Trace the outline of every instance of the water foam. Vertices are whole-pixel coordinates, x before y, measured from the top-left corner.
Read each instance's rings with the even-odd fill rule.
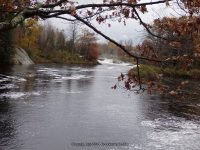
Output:
[[[75,75],[73,76],[67,76],[69,77],[65,76],[59,77],[54,79],[53,81],[58,82],[60,82],[66,80],[76,80],[85,79],[92,78],[90,76],[80,75]]]
[[[182,118],[176,117],[170,117],[168,118],[160,118],[150,121],[151,120],[142,121],[141,124],[142,126],[149,127],[155,129],[152,131],[148,131],[147,134],[147,138],[151,140],[148,144],[149,148],[150,147],[165,149],[180,149],[188,147],[188,149],[191,149],[193,144],[191,143],[199,141],[200,137],[200,126],[199,122],[197,122],[186,120]],[[195,144],[195,146],[200,147],[200,142],[199,144]]]
[[[38,92],[7,92],[9,93],[4,93],[0,95],[0,98],[5,98],[16,99],[23,98],[31,96],[38,96],[41,94]]]
[[[42,69],[38,69],[37,71],[43,74],[53,77],[60,77],[62,76],[58,74],[58,72],[59,70],[48,68],[44,68]]]
[[[15,76],[9,76],[0,74],[1,80],[0,78],[0,82],[13,81],[24,81],[22,82],[27,81],[25,78],[23,78]]]
[[[148,120],[144,121],[141,122],[141,125],[144,126],[153,128],[166,129],[173,129],[171,128],[178,129],[184,129],[193,130],[200,129],[200,125],[195,123],[191,121],[188,121],[184,119],[174,117],[171,117],[167,118],[158,118],[152,121]]]
[[[119,60],[108,59],[104,59],[102,60],[98,60],[99,63],[104,64],[113,65],[126,66],[134,66],[132,64],[123,62]]]
[[[81,91],[69,91],[64,93],[68,94],[79,94],[83,92]]]
[[[98,60],[99,63],[104,64],[114,64],[113,59],[105,59],[101,60]]]
[[[12,89],[17,88],[19,87],[13,84],[4,84],[0,86],[0,90],[7,89]]]

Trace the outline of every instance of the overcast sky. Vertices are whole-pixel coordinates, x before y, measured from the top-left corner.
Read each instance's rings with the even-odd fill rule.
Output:
[[[146,33],[142,26],[136,21],[134,20],[129,20],[128,19],[126,27],[122,24],[124,23],[112,22],[112,25],[109,29],[108,24],[109,23],[104,24],[100,24],[100,25],[94,21],[93,23],[97,29],[101,30],[103,33],[116,40],[116,41],[129,40],[131,39],[133,42],[133,44],[137,44],[143,40],[145,36],[145,32]],[[178,11],[177,8],[168,7],[167,8],[165,4],[160,4],[158,5],[148,6],[148,11],[150,11],[146,14],[141,14],[142,19],[146,22],[149,23],[151,23],[154,19],[165,16],[176,16],[178,15],[174,10]],[[65,30],[66,34],[69,29],[69,23],[68,23],[65,21],[57,19],[51,19],[50,22],[55,26],[60,29],[61,29]],[[101,0],[78,0],[79,2],[79,4],[92,3],[99,3],[103,1]],[[98,35],[99,41],[103,42],[107,41],[105,39]],[[143,3],[141,2],[159,1],[157,0],[142,0],[139,2]]]

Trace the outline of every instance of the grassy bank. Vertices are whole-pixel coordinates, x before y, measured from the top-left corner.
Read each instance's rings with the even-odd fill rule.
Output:
[[[54,51],[48,54],[49,53],[46,53],[38,51],[37,53],[32,53],[28,52],[29,55],[33,61],[37,64],[49,63],[66,64],[81,64],[92,65],[96,65],[98,64],[97,60],[88,60],[83,57],[80,57],[80,55],[71,53],[64,51]]]
[[[135,62],[135,59],[131,57],[123,56],[125,57],[119,57],[118,59],[124,62],[131,63]]]
[[[200,99],[200,81],[199,83],[200,75],[200,69],[196,68],[191,69],[189,70],[177,69],[173,67],[169,67],[163,68],[158,66],[150,65],[140,65],[140,75],[145,87],[146,87],[150,86],[148,85],[149,81],[153,83],[151,89],[153,92],[158,93],[155,91],[159,91],[158,89],[158,85],[160,85],[165,88],[163,90],[162,88],[160,95],[161,93],[162,98],[167,97],[167,99],[173,100],[185,100],[185,102],[190,102],[191,100],[195,100],[195,101]],[[136,68],[129,70],[128,74],[130,78],[131,77],[135,77],[134,76],[137,72]],[[158,79],[159,76],[159,81]]]
[[[158,66],[152,65],[140,65],[140,74],[142,78],[146,78],[146,79],[150,78],[154,78],[158,75],[161,74],[165,77],[179,78],[186,79],[200,79],[200,69],[195,68],[195,69],[186,70],[182,69],[178,69],[175,67],[167,67],[163,68]],[[127,73],[131,76],[137,72],[136,68],[129,70],[129,73]]]

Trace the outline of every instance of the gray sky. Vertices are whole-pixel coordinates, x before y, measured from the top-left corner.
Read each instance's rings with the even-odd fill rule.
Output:
[[[133,20],[128,20],[126,26],[123,25],[123,23],[113,22],[107,22],[104,24],[100,24],[100,25],[94,21],[92,22],[95,27],[105,34],[114,39],[117,41],[127,40],[131,39],[133,42],[133,44],[137,44],[143,40],[145,35],[145,32],[143,28],[137,21]],[[148,10],[149,12],[145,14],[140,14],[143,20],[148,23],[151,23],[154,19],[165,16],[175,16],[179,15],[173,10],[177,10],[178,12],[177,8],[168,7],[167,8],[165,4],[160,4],[158,5],[148,6]],[[68,29],[69,31],[69,23],[68,23],[65,21],[57,19],[51,19],[50,22],[55,26],[60,29],[64,29],[66,33],[67,31]],[[103,0],[78,0],[79,2],[79,4],[94,3],[99,3]],[[103,42],[107,41],[105,39],[98,35],[99,41]],[[146,2],[157,1],[159,0],[142,0],[139,2]],[[112,25],[109,29],[108,24],[109,23],[113,24]]]

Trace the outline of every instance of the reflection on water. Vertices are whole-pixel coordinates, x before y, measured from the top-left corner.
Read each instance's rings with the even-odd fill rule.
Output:
[[[9,112],[12,112],[12,106],[10,106],[8,102],[4,101],[0,103],[0,134],[1,144],[2,148],[8,144],[9,144],[10,140],[13,138],[14,138],[15,129],[14,126],[15,126],[14,123],[14,119],[9,114]]]
[[[200,102],[184,103],[170,99],[159,97],[155,95],[150,96],[145,94],[141,95],[135,95],[120,89],[112,91],[111,87],[116,82],[116,78],[121,72],[125,72],[132,67],[125,64],[117,64],[107,63],[94,67],[89,67],[54,65],[40,65],[25,67],[17,66],[7,69],[0,70],[0,149],[29,150],[61,150],[66,149],[73,150],[82,149],[109,150],[162,149],[192,149],[196,150],[200,149],[200,131],[199,112]],[[72,145],[72,143],[127,143],[130,145],[120,146],[104,146],[96,144],[96,146],[84,146],[80,147]]]

